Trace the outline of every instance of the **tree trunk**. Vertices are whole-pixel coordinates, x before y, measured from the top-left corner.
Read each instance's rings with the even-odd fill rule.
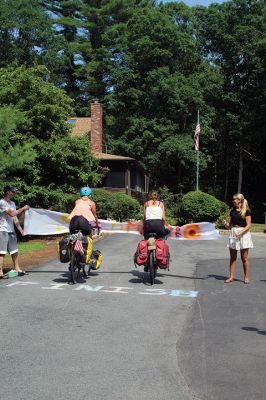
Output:
[[[241,193],[242,187],[243,171],[243,150],[241,146],[240,145],[239,156],[239,163],[238,180],[238,187],[237,192],[240,193]]]
[[[226,204],[227,201],[228,194],[228,190],[229,174],[229,167],[228,156],[226,153],[226,168],[225,175],[226,173],[225,178],[225,187],[224,200]]]

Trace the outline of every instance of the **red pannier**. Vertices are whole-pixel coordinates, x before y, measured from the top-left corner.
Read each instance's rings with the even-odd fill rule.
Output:
[[[169,265],[170,256],[169,249],[168,245],[165,243],[164,239],[160,238],[156,240],[156,252],[155,250],[156,257],[156,261],[159,268],[163,269],[167,269]]]
[[[138,266],[144,265],[147,263],[148,259],[148,249],[147,240],[141,240],[138,245],[134,256],[134,260],[135,264],[140,265]]]

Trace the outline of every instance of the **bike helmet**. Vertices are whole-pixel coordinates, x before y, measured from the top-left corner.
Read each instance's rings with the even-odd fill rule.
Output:
[[[89,187],[82,187],[80,190],[80,195],[83,196],[90,196],[92,193],[92,189]]]

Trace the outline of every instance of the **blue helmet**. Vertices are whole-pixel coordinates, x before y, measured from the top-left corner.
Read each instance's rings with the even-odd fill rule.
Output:
[[[80,195],[83,196],[90,196],[92,193],[92,189],[89,187],[82,187],[80,190]]]

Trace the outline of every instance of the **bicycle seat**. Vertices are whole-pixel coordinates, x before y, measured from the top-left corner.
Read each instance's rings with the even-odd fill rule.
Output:
[[[151,250],[156,250],[156,237],[152,236],[149,236],[147,243],[148,247],[149,252]]]

